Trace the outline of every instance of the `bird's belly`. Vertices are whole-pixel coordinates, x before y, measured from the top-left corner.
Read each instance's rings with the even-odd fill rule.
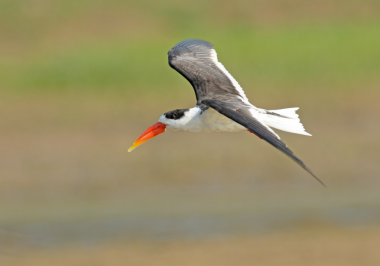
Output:
[[[189,130],[186,131],[195,132],[236,132],[248,130],[239,124],[228,118],[222,115],[218,112],[213,109],[209,108],[204,112],[193,119],[189,124]]]

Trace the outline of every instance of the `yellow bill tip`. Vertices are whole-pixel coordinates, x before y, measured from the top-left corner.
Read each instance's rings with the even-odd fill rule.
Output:
[[[130,152],[134,150],[138,145],[135,145],[131,146],[128,150],[128,152]]]
[[[130,152],[143,143],[148,140],[164,132],[165,132],[166,125],[162,123],[158,122],[146,130],[134,143],[128,150],[128,152]]]

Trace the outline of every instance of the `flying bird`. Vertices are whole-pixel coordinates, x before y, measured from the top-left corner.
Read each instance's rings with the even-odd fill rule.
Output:
[[[283,131],[310,136],[305,130],[296,112],[299,108],[291,108],[276,110],[267,110],[256,107],[249,102],[242,88],[218,60],[212,43],[197,39],[189,39],[176,44],[168,53],[169,65],[189,81],[194,89],[197,101],[196,106],[189,109],[178,109],[164,113],[155,124],[146,130],[129,149],[129,152],[148,140],[164,132],[168,129],[177,131],[198,132],[231,132],[248,131],[256,135],[284,153],[325,186],[323,182],[297,157],[271,128],[275,128]]]

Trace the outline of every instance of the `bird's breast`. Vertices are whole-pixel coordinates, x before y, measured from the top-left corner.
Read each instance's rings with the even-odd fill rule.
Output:
[[[239,124],[228,118],[222,115],[218,112],[212,108],[208,108],[205,112],[199,112],[191,119],[188,122],[183,129],[183,131],[194,132],[237,132],[247,130],[247,129]]]

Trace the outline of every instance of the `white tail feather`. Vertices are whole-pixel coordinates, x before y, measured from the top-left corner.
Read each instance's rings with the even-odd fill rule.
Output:
[[[307,133],[304,128],[300,121],[299,116],[296,112],[299,108],[285,108],[287,109],[273,110],[267,110],[268,113],[262,116],[262,121],[267,125],[274,128],[287,132],[299,134],[311,136],[311,134]]]

